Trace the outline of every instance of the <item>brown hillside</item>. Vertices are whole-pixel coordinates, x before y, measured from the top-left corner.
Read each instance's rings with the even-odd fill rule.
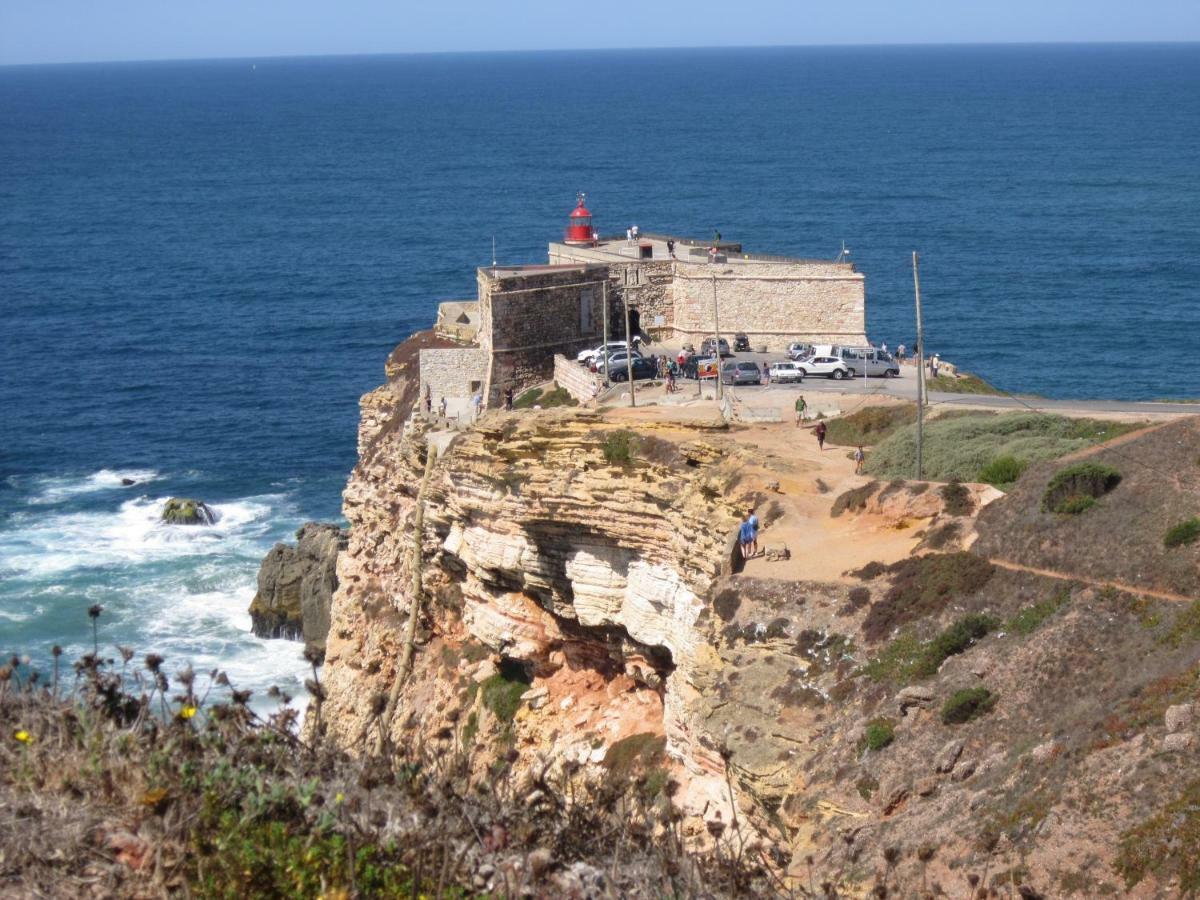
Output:
[[[1097,580],[1105,580],[1200,598],[1200,543],[1172,548],[1165,547],[1162,539],[1169,528],[1200,514],[1200,418],[1187,418],[1106,444],[1068,460],[1060,460],[1031,467],[1007,496],[984,509],[979,520],[980,538],[974,549],[987,557]],[[1120,483],[1090,508],[1074,516],[1043,511],[1042,502],[1047,485],[1057,472],[1083,459],[1111,466],[1121,474]]]

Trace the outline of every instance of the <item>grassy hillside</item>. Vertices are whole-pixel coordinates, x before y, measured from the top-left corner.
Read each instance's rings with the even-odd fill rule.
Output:
[[[937,416],[926,422],[923,455],[923,477],[932,480],[988,481],[1004,488],[1030,464],[1059,457],[1111,439],[1141,426],[1087,419],[1072,419],[1061,416],[1031,412],[996,413],[964,412]],[[865,472],[882,479],[915,477],[916,424],[896,428],[868,455]]]

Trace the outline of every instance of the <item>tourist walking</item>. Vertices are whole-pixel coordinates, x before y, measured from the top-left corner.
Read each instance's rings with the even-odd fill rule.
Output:
[[[796,426],[799,427],[805,417],[807,409],[806,399],[801,394],[795,402]]]
[[[755,531],[749,520],[750,514],[748,513],[746,518],[741,523],[739,529],[739,543],[743,559],[749,559],[752,554],[751,549],[754,543],[755,537]]]
[[[814,433],[818,441],[819,449],[823,453],[823,447],[827,431],[827,427],[824,421],[819,421],[814,429]]]
[[[853,456],[855,464],[855,474],[857,475],[862,473],[862,469],[865,457],[863,448],[860,444],[855,451]]]
[[[898,363],[903,363],[905,358],[906,349],[905,345],[902,343],[898,345],[896,353],[896,358]]]

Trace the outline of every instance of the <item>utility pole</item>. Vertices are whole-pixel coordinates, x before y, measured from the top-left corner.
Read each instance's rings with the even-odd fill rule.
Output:
[[[924,344],[918,270],[918,254],[913,250],[912,259],[914,282],[917,335],[917,348],[918,380],[916,454],[916,479],[921,481],[923,472],[923,430],[924,408],[926,400],[926,393],[924,369]]]
[[[716,377],[715,398],[719,403],[723,397],[722,378],[722,359],[720,351],[720,334],[718,313],[716,272],[712,276],[713,309],[714,317],[714,328],[715,344],[714,351],[716,359]]]
[[[630,331],[629,297],[628,270],[626,270],[626,285],[623,294],[626,343],[626,365],[630,394],[630,407],[636,407],[635,386],[635,373]]]
[[[602,288],[603,343],[601,352],[603,361],[604,377],[605,386],[609,385],[609,352],[608,348],[609,340],[608,311],[609,302],[608,295],[608,280],[606,275]]]

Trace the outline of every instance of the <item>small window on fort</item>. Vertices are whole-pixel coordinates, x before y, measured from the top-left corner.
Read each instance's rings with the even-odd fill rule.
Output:
[[[482,382],[473,379],[470,383],[470,391],[472,395],[481,390]]]

